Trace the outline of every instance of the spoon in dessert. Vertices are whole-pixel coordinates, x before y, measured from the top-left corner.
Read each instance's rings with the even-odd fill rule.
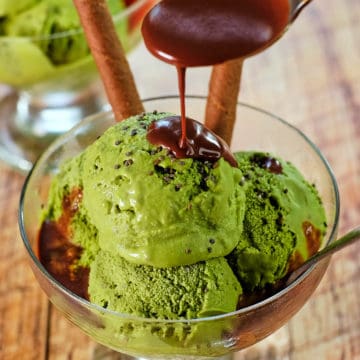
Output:
[[[321,260],[329,256],[342,249],[346,246],[350,245],[360,239],[360,226],[353,229],[315,254],[307,260],[289,275],[285,283],[286,286],[290,284],[298,278],[302,274],[306,271],[312,266],[316,264]]]
[[[291,16],[291,21],[289,22],[293,22],[296,19],[298,15],[306,5],[310,3],[313,0],[290,0]]]

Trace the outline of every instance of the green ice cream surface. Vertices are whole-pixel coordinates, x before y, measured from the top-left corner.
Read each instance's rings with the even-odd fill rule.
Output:
[[[167,150],[151,145],[146,139],[147,128],[150,123],[164,117],[164,113],[151,113],[133,117],[114,125],[83,152],[62,165],[60,172],[53,179],[50,187],[48,204],[44,212],[44,219],[58,221],[63,213],[63,202],[75,189],[81,189],[80,201],[70,223],[71,241],[84,249],[77,265],[90,268],[89,285],[88,291],[91,302],[112,310],[137,316],[168,319],[205,317],[234,311],[242,288],[225,257],[237,244],[244,214],[244,192],[238,185],[242,173],[222,159],[215,165],[191,159],[175,159]]]
[[[241,231],[244,214],[245,201],[243,189],[237,185],[242,175],[240,170],[232,167],[222,158],[215,165],[192,159],[176,159],[165,149],[153,146],[146,139],[147,127],[152,121],[162,118],[166,114],[147,114],[130,118],[115,125],[109,129],[83,153],[66,165],[51,187],[48,213],[52,219],[57,219],[61,214],[63,197],[76,186],[82,189],[83,197],[80,211],[86,213],[89,222],[96,227],[101,248],[134,263],[160,267],[186,265],[229,254],[238,242]],[[82,218],[75,216],[74,222]]]
[[[228,313],[236,310],[238,299],[242,292],[239,282],[224,257],[217,258],[189,265],[168,268],[157,268],[145,265],[137,265],[129,262],[122,258],[105,251],[100,251],[93,262],[92,261],[89,282],[90,301],[111,310],[124,314],[130,314],[137,317],[144,318],[174,320],[195,319]],[[224,320],[212,321],[210,328],[206,322],[184,323],[158,323],[144,322],[139,326],[138,322],[130,317],[129,319],[105,318],[105,337],[107,331],[115,333],[119,342],[130,351],[141,347],[143,352],[156,354],[159,348],[163,350],[167,347],[172,351],[176,347],[179,354],[190,351],[197,353],[204,339],[211,343],[223,335],[224,331],[230,331],[232,322]],[[205,347],[202,351],[206,353],[214,350]]]
[[[244,176],[241,183],[246,195],[246,205],[244,221],[244,230],[241,235],[239,243],[229,257],[231,265],[245,289],[251,291],[257,288],[261,288],[268,284],[272,284],[285,275],[288,268],[290,258],[296,251],[305,261],[309,256],[308,245],[303,225],[309,222],[323,236],[326,230],[326,216],[320,199],[317,190],[305,180],[303,176],[293,165],[280,159],[276,159],[281,165],[282,169],[281,173],[275,173],[260,165],[265,158],[276,160],[271,154],[251,152],[241,152],[235,154],[239,166],[243,172]]]
[[[81,189],[81,166],[82,156],[78,157],[75,157],[72,161],[65,163],[59,175],[53,178],[49,193],[49,203],[43,214],[43,219],[54,220],[58,220],[61,216],[63,212],[63,199],[67,197],[75,189]],[[74,216],[71,220],[71,241],[75,244],[81,246],[84,250],[77,266],[88,266],[93,261],[95,256],[99,250],[97,230],[89,221],[86,209],[82,206],[79,206]]]
[[[241,178],[241,171],[233,167],[222,158],[215,164],[192,159],[176,159],[165,149],[153,146],[146,139],[147,127],[153,120],[161,118],[164,114],[133,117],[110,128],[93,144],[88,147],[83,156],[82,172],[83,190],[83,206],[87,209],[90,220],[99,231],[99,241],[101,248],[123,257],[131,262],[160,267],[184,265],[229,254],[238,242],[242,227],[245,200],[243,189],[237,185]]]
[[[81,58],[90,53],[82,31],[78,32],[81,28],[80,21],[75,6],[71,0],[44,0],[39,2],[34,6],[12,18],[8,19],[5,24],[5,32],[7,36],[14,37],[27,37],[36,38],[32,41],[43,51],[53,64],[64,64],[72,62]],[[113,0],[108,2],[110,11],[113,13],[119,13],[125,6],[118,0]],[[66,36],[59,35],[53,36],[53,34],[71,32]]]
[[[191,265],[166,268],[157,268],[150,266],[133,264],[107,251],[100,251],[92,263],[89,281],[89,292],[91,302],[120,313],[125,313],[147,318],[168,319],[190,319],[211,316],[230,312],[236,309],[238,298],[241,293],[241,287],[225,258],[221,257]]]

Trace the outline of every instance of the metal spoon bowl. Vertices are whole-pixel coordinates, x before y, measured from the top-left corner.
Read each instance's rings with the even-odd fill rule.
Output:
[[[304,7],[312,1],[313,0],[290,0],[291,15],[290,22],[293,22],[297,17]]]

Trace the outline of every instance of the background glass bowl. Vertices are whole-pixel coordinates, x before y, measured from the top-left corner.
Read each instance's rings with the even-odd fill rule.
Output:
[[[82,29],[78,28],[70,31],[54,33],[48,36],[25,37],[1,35],[2,18],[0,21],[0,83],[9,86],[7,96],[0,97],[0,160],[4,161],[17,169],[27,172],[42,151],[53,141],[55,137],[67,131],[86,116],[103,110],[106,103],[102,88],[94,62],[88,48]],[[130,51],[140,40],[140,26],[143,17],[156,0],[126,0],[127,8],[113,16],[116,29],[125,51]]]
[[[37,255],[37,245],[42,207],[46,202],[49,183],[63,161],[76,155],[114,123],[112,112],[104,112],[89,117],[65,135],[61,136],[45,151],[28,176],[21,195],[19,218],[21,234],[30,259],[32,269],[40,285],[54,305],[70,320],[96,341],[119,352],[143,359],[205,359],[211,357],[232,359],[231,353],[249,346],[268,336],[287,322],[304,304],[309,298],[325,273],[329,260],[326,259],[310,269],[293,283],[267,299],[229,314],[193,320],[170,321],[140,318],[110,311],[90,303],[74,295],[51,277],[39,261]],[[232,150],[258,150],[269,151],[295,164],[310,182],[315,184],[323,200],[327,216],[328,228],[325,243],[331,242],[336,238],[339,210],[339,200],[336,182],[327,162],[318,150],[303,133],[284,121],[269,113],[245,104],[237,104],[237,121],[235,127]],[[175,96],[147,99],[144,104],[147,111],[166,111],[178,113],[179,99]],[[203,119],[206,97],[187,96],[187,115],[198,120]]]

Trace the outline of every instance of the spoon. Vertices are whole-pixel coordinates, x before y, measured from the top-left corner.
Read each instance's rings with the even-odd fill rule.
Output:
[[[291,16],[291,22],[293,22],[297,17],[304,7],[312,1],[313,0],[290,0]]]
[[[345,247],[352,244],[356,241],[360,239],[360,225],[347,233],[318,252],[307,260],[295,270],[291,273],[287,279],[285,284],[286,286],[290,284],[306,271],[312,266],[316,264],[321,260],[331,255]]]

